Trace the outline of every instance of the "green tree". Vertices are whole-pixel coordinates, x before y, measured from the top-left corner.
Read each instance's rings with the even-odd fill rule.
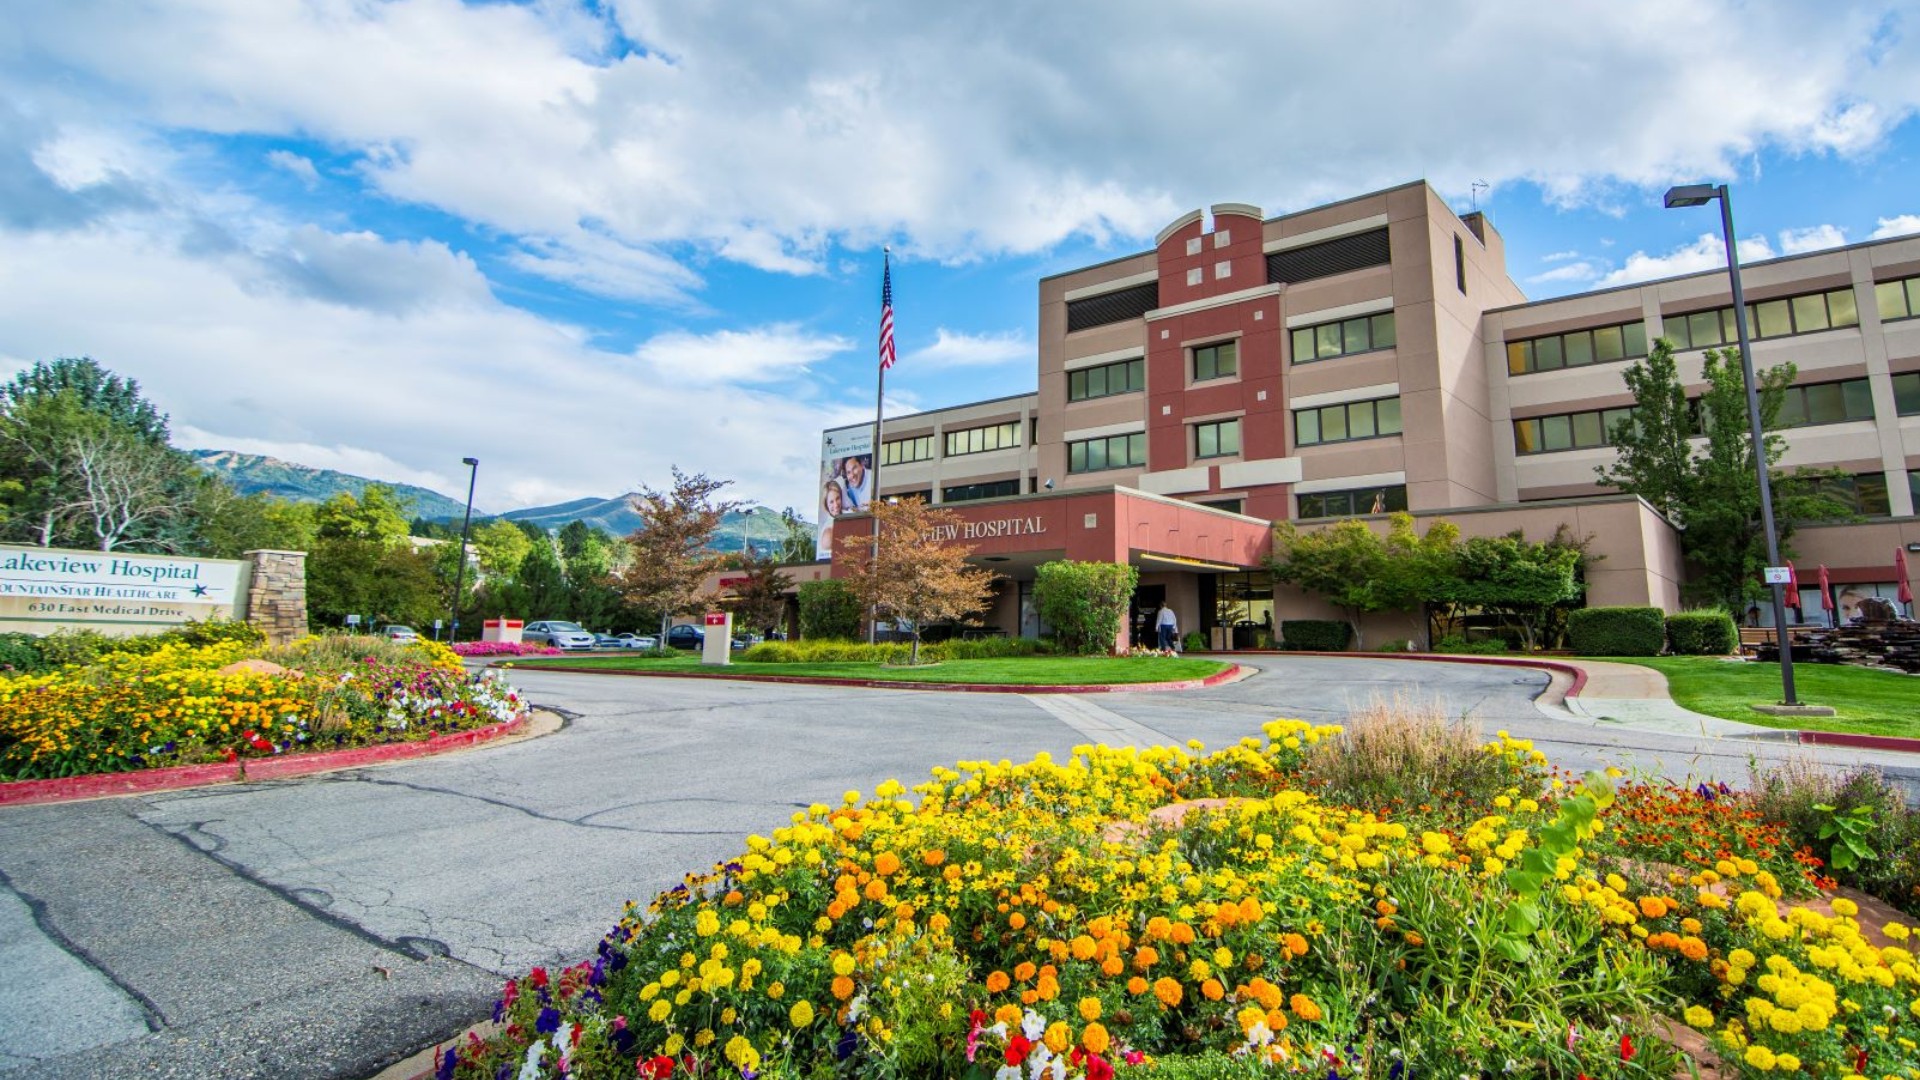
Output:
[[[807,640],[853,639],[858,636],[862,611],[859,601],[845,581],[832,578],[800,583],[798,591],[801,637]]]
[[[470,541],[482,573],[490,577],[510,578],[517,573],[521,563],[535,544],[518,526],[511,522],[495,519],[474,527],[470,531]],[[453,547],[459,546],[456,538]]]
[[[1409,610],[1430,599],[1438,599],[1448,574],[1452,549],[1459,533],[1450,523],[1436,522],[1424,537],[1416,532],[1412,516],[1402,511],[1389,516],[1389,536],[1381,538],[1364,522],[1348,519],[1306,532],[1287,521],[1275,525],[1273,551],[1267,563],[1274,579],[1324,597],[1347,617],[1357,646],[1363,645],[1362,618],[1372,612]]]
[[[0,413],[9,412],[27,401],[67,393],[82,410],[104,417],[109,423],[125,428],[156,447],[168,445],[168,418],[142,396],[138,383],[108,371],[91,358],[81,357],[39,362],[0,386]]]
[[[408,502],[397,496],[390,486],[370,482],[357,498],[349,492],[340,492],[322,503],[316,513],[317,536],[323,539],[356,539],[373,541],[385,546],[395,546],[404,542],[409,534]]]
[[[1737,349],[1705,351],[1705,389],[1694,407],[1674,407],[1685,395],[1671,360],[1671,343],[1660,339],[1646,360],[1629,367],[1626,377],[1637,401],[1633,422],[1616,424],[1609,436],[1620,452],[1616,464],[1595,469],[1601,481],[1642,496],[1665,512],[1681,531],[1681,547],[1693,569],[1686,588],[1697,599],[1738,611],[1763,593],[1761,569],[1766,565],[1766,544],[1757,474],[1759,459],[1765,462],[1773,490],[1777,533],[1783,560],[1792,554],[1788,541],[1799,522],[1847,519],[1853,510],[1821,486],[1837,475],[1833,470],[1801,469],[1789,474],[1775,468],[1786,448],[1779,417],[1786,391],[1797,375],[1793,364],[1781,364],[1759,374],[1758,392],[1763,438],[1760,448],[1753,446],[1744,379]]]
[[[786,610],[786,594],[793,584],[790,576],[780,570],[781,560],[778,551],[770,549],[762,555],[750,547],[740,568],[743,572],[740,580],[733,587],[733,596],[730,606],[735,616],[736,627],[755,632],[777,627],[783,621]]]
[[[1471,538],[1460,544],[1454,555],[1455,573],[1449,587],[1442,591],[1446,600],[1504,616],[1520,626],[1527,650],[1535,649],[1541,627],[1551,607],[1577,598],[1583,590],[1575,574],[1580,564],[1580,550],[1551,541],[1529,542],[1520,530],[1502,536]]]
[[[1111,653],[1123,627],[1123,621],[1138,583],[1138,570],[1130,565],[1060,560],[1042,564],[1037,568],[1032,597],[1039,615],[1053,630],[1054,640],[1062,651],[1079,654]]]
[[[195,507],[198,553],[212,558],[239,558],[252,549],[311,551],[316,538],[315,504],[297,503],[262,494],[240,495],[225,481],[209,475]]]
[[[701,604],[703,579],[719,565],[719,559],[709,547],[726,514],[738,508],[738,502],[715,498],[730,482],[710,478],[703,474],[685,474],[676,466],[672,468],[673,485],[663,491],[645,487],[630,500],[642,523],[628,538],[631,559],[619,582],[623,593],[631,604],[660,614],[662,639],[671,616],[692,613]]]
[[[443,595],[431,555],[405,544],[389,545],[377,540],[340,536],[317,539],[307,562],[307,587],[309,608],[318,620],[340,626],[349,614],[372,618],[374,624],[393,622],[415,625],[429,624],[442,611]]]
[[[785,534],[781,541],[778,557],[782,563],[790,564],[817,561],[817,530],[813,524],[798,517],[791,506],[782,512],[782,523],[785,529]]]

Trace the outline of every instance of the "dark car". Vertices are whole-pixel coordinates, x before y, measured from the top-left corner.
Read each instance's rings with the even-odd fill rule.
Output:
[[[699,650],[704,646],[704,632],[702,628],[689,624],[672,626],[667,632],[665,644],[672,648]]]

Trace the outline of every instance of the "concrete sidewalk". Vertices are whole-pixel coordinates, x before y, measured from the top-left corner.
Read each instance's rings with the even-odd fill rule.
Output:
[[[1559,687],[1559,680],[1541,700],[1542,707],[1558,718],[1583,720],[1597,726],[1615,726],[1660,733],[1695,737],[1798,742],[1794,730],[1768,727],[1714,717],[1688,710],[1672,701],[1665,675],[1655,669],[1633,664],[1556,658],[1558,662],[1585,672],[1586,682],[1575,695]],[[1557,701],[1548,702],[1554,690],[1560,690]],[[1562,716],[1551,710],[1556,705],[1568,715]]]

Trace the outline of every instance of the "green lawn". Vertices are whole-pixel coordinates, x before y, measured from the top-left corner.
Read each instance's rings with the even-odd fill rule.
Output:
[[[991,684],[1073,685],[1145,683],[1205,678],[1230,666],[1213,660],[1151,657],[1131,658],[1097,657],[1029,657],[954,661],[916,667],[886,666],[876,663],[734,663],[726,667],[707,667],[692,657],[668,659],[609,657],[561,657],[514,660],[514,668],[557,666],[610,670],[680,672],[725,677],[729,675],[781,675],[840,679]]]
[[[1772,717],[1752,710],[1751,704],[1780,702],[1782,695],[1781,671],[1778,663],[1735,663],[1711,657],[1672,657],[1638,658],[1594,658],[1648,666],[1666,674],[1673,700],[1694,712],[1765,726],[1920,738],[1920,678],[1842,665],[1795,663],[1796,696],[1804,703],[1831,706],[1837,710],[1837,717]]]

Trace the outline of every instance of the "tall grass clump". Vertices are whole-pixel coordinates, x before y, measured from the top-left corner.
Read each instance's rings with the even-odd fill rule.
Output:
[[[1383,812],[1415,806],[1459,805],[1484,806],[1503,794],[1536,795],[1546,778],[1543,756],[1529,744],[1501,732],[1496,741],[1486,742],[1470,724],[1449,721],[1437,704],[1400,697],[1390,702],[1378,698],[1354,712],[1341,737],[1320,742],[1308,754],[1302,772],[1309,787],[1327,803]]]
[[[1761,816],[1786,826],[1795,845],[1803,845],[1827,863],[1824,872],[1838,882],[1887,899],[1911,913],[1920,914],[1920,810],[1911,804],[1906,793],[1877,769],[1862,766],[1837,776],[1807,757],[1796,757],[1767,769],[1751,768],[1748,801]]]

